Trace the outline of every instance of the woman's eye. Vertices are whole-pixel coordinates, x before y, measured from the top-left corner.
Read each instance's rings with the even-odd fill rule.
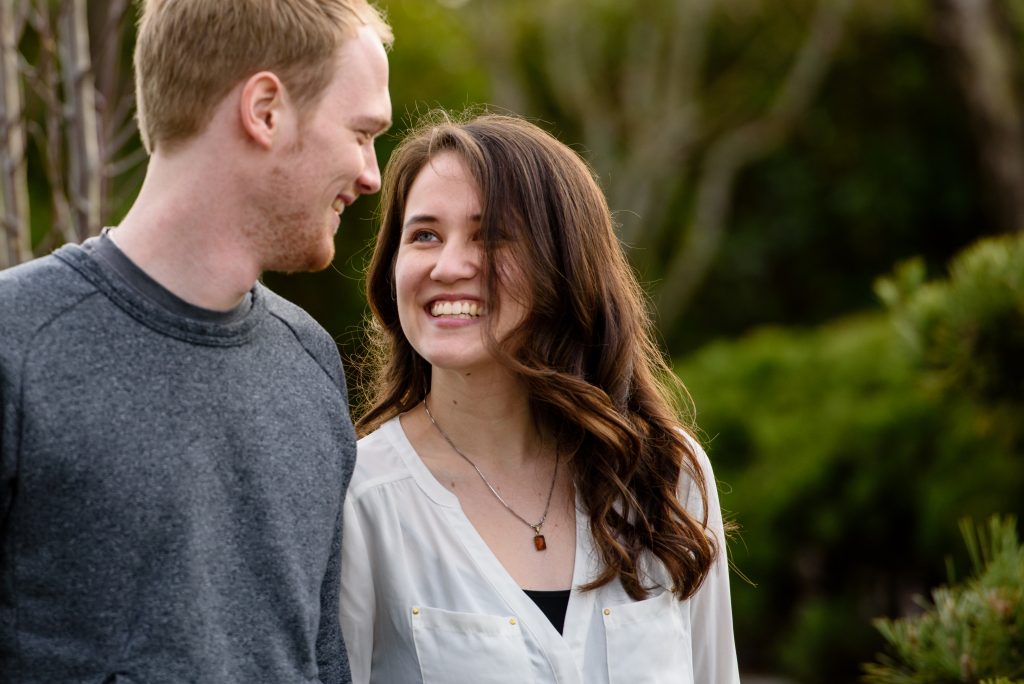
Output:
[[[432,232],[424,230],[419,230],[412,233],[410,237],[410,242],[428,242],[436,240],[437,238]]]

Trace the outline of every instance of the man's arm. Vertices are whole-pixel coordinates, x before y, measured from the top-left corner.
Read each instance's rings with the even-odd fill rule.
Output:
[[[317,658],[320,681],[326,684],[350,684],[352,679],[340,628],[338,608],[339,604],[341,548],[341,518],[340,513],[335,526],[327,567],[321,588],[321,599],[320,620],[317,641]]]
[[[7,402],[11,394],[6,386],[8,381],[5,376],[4,366],[0,362],[0,536],[5,530],[13,496],[15,465],[15,455],[7,452],[14,450],[14,441],[6,432],[13,429],[13,422],[9,416],[14,410]]]
[[[0,532],[4,529],[9,506],[10,496],[6,473],[7,469],[7,456],[4,446],[5,442],[4,435],[4,416],[6,409],[4,401],[2,370],[0,370]]]

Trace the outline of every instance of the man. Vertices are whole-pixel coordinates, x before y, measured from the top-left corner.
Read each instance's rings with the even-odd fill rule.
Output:
[[[351,679],[338,624],[340,511],[356,453],[342,370],[335,343],[310,317],[256,282],[262,271],[320,270],[331,261],[340,212],[360,196],[380,189],[373,139],[391,124],[387,58],[390,29],[364,0],[148,0],[143,7],[135,56],[140,131],[151,157],[142,191],[119,227],[0,275],[0,682],[337,682]]]

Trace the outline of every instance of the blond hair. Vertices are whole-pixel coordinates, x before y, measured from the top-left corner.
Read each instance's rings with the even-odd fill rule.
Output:
[[[297,107],[304,108],[321,96],[333,74],[337,50],[364,25],[374,29],[386,47],[393,41],[391,29],[377,9],[364,0],[143,0],[134,58],[138,124],[147,152],[172,147],[200,132],[210,120],[216,106],[238,82],[259,71],[272,71],[281,79]]]

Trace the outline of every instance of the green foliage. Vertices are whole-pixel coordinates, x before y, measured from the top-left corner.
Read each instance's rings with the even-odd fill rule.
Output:
[[[916,684],[950,682],[1013,684],[1024,678],[1024,546],[1019,541],[1015,519],[993,516],[986,528],[964,521],[961,528],[975,574],[962,584],[943,587],[933,591],[931,605],[922,604],[925,611],[920,615],[896,620],[880,619],[874,623],[889,645],[891,653],[878,655],[877,662],[865,665],[865,681],[871,684]]]
[[[982,241],[965,251],[952,262],[950,280],[924,283],[924,266],[918,259],[902,264],[893,277],[881,279],[875,287],[879,295],[893,311],[896,323],[916,362],[928,371],[933,382],[943,391],[965,391],[984,401],[1024,404],[1024,322],[1024,236],[1017,235]]]
[[[852,682],[858,665],[881,647],[880,637],[869,625],[875,615],[903,613],[909,596],[943,580],[933,572],[954,543],[955,522],[966,515],[981,519],[995,512],[1024,513],[1024,440],[1018,411],[990,391],[966,392],[958,385],[934,381],[936,372],[945,378],[951,371],[934,359],[947,358],[950,368],[960,356],[938,357],[932,350],[947,338],[923,335],[915,348],[909,345],[911,302],[943,292],[945,322],[964,330],[984,330],[990,320],[1012,321],[1016,329],[1000,328],[1002,336],[1017,340],[1022,324],[1000,314],[1014,298],[1004,296],[1014,268],[1020,269],[1014,240],[998,240],[976,246],[955,260],[949,280],[927,283],[921,267],[904,268],[881,287],[892,301],[908,302],[887,315],[878,312],[840,320],[815,329],[763,329],[738,341],[711,344],[676,366],[696,402],[699,422],[719,480],[727,484],[722,493],[723,506],[742,526],[742,538],[731,547],[733,561],[757,586],[738,581],[733,588],[737,638],[747,668],[782,671],[804,682]],[[1022,347],[1002,344],[985,364],[1006,370]]]

